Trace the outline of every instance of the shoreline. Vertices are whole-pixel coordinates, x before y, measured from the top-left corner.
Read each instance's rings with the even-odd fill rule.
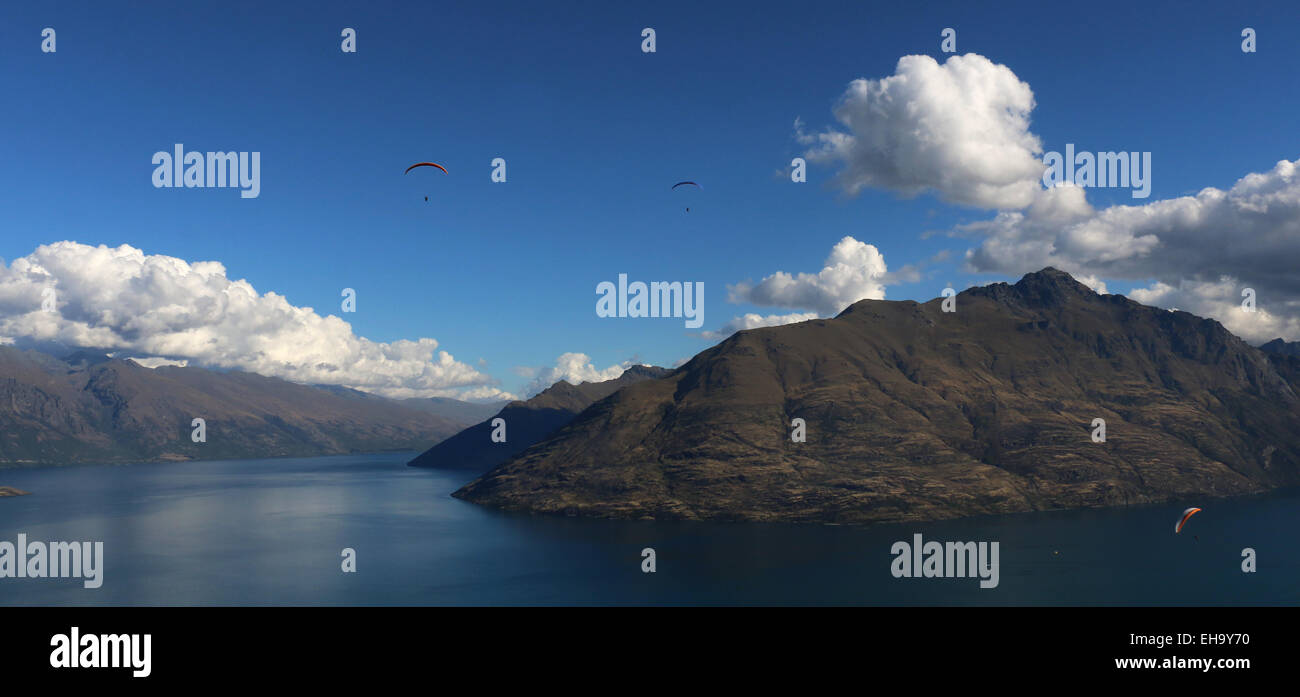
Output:
[[[383,450],[377,451],[338,453],[330,453],[311,455],[277,455],[258,457],[239,457],[195,459],[98,460],[53,461],[0,461],[0,472],[7,470],[80,467],[87,466],[127,466],[249,461],[260,460],[287,460],[338,457],[397,455],[413,457],[424,451],[418,450]]]

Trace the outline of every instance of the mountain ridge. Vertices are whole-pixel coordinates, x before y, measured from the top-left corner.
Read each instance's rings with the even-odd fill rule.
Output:
[[[1048,267],[1011,283],[971,288],[955,296],[955,312],[943,313],[943,297],[924,302],[860,300],[833,318],[743,331],[702,352],[665,379],[630,386],[592,406],[556,433],[454,492],[460,499],[511,510],[606,517],[859,523],[944,518],[1045,509],[1155,502],[1187,497],[1248,494],[1300,482],[1300,397],[1273,359],[1207,318],[1142,305],[1121,295],[1098,295],[1065,273]],[[806,419],[807,443],[791,443],[791,419]],[[1106,421],[1107,441],[1095,444],[1091,437],[1097,417]]]
[[[424,448],[458,430],[461,424],[381,398],[364,399],[250,373],[209,371],[201,368],[169,366],[148,369],[128,359],[96,358],[73,354],[71,363],[37,352],[0,346],[0,464],[148,461],[305,456]],[[204,418],[207,442],[195,444],[191,438],[193,418]]]
[[[605,398],[622,387],[645,380],[656,379],[672,372],[660,367],[635,365],[628,367],[617,379],[573,384],[562,379],[529,399],[509,403],[493,416],[440,442],[408,463],[412,467],[483,471],[502,463],[566,424],[591,404]],[[492,420],[503,418],[506,425],[506,443],[494,443],[491,439],[493,429]]]

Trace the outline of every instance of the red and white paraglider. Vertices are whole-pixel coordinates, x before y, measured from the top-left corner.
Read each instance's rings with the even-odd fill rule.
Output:
[[[445,174],[448,174],[447,170],[442,165],[431,162],[420,162],[410,166],[405,170],[404,175],[419,167],[430,167],[435,168],[441,171]],[[429,197],[425,196],[425,201],[427,201]]]

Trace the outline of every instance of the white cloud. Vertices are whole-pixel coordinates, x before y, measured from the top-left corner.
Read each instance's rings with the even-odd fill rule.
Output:
[[[559,381],[563,380],[575,385],[585,382],[599,382],[619,378],[626,369],[634,364],[631,360],[600,369],[595,367],[588,355],[582,353],[568,352],[558,357],[554,366],[536,369],[535,378],[527,384],[523,390],[525,399],[537,394]]]
[[[540,370],[540,368],[533,366],[515,366],[511,369],[514,374],[524,378],[535,378]]]
[[[909,196],[932,190],[946,201],[985,208],[1020,208],[1030,204],[1041,187],[1043,171],[1041,140],[1029,131],[1030,113],[1035,106],[1032,90],[1008,68],[977,54],[950,57],[942,66],[929,56],[915,55],[900,57],[894,75],[877,80],[861,79],[852,81],[833,112],[844,130],[831,129],[816,135],[803,134],[801,120],[794,125],[800,140],[811,148],[805,155],[811,161],[843,164],[835,179],[844,190],[854,196],[865,188],[883,188]]]
[[[885,284],[891,280],[882,254],[872,245],[861,242],[846,235],[833,248],[822,270],[816,273],[799,273],[795,275],[780,271],[766,277],[757,284],[742,282],[728,287],[728,302],[814,311],[824,316],[837,314],[849,305],[861,299],[883,299],[885,295]]]
[[[1105,282],[1096,276],[1092,276],[1081,275],[1075,277],[1076,280],[1086,286],[1099,295],[1103,295],[1108,293],[1107,287]]]
[[[335,316],[320,316],[309,307],[296,307],[276,293],[259,294],[248,281],[228,279],[224,265],[213,261],[190,262],[164,255],[150,255],[126,245],[115,248],[66,241],[42,246],[7,266],[0,262],[0,336],[122,351],[142,358],[167,357],[205,366],[242,370],[297,382],[342,385],[393,397],[453,396],[468,387],[480,394],[491,391],[494,380],[440,350],[432,337],[383,343],[356,336],[348,323]],[[44,289],[55,289],[58,312],[52,313],[41,310]]]
[[[187,360],[175,360],[163,357],[129,357],[128,359],[145,368],[154,369],[165,366],[185,367],[189,364]]]
[[[811,161],[841,164],[836,182],[852,196],[867,188],[881,188],[912,196],[930,190],[946,201],[1001,210],[993,219],[956,228],[951,234],[981,238],[980,246],[967,252],[966,270],[1017,275],[1051,266],[1065,270],[1099,293],[1107,292],[1106,279],[1155,283],[1130,294],[1143,302],[1178,307],[1216,319],[1248,340],[1300,339],[1300,278],[1294,263],[1300,256],[1300,160],[1278,162],[1270,171],[1246,175],[1226,191],[1210,187],[1193,196],[1096,209],[1087,201],[1086,190],[1068,185],[1042,190],[1041,140],[1029,130],[1034,94],[1011,70],[974,53],[937,62],[926,56],[903,56],[891,77],[853,81],[833,111],[840,126],[815,135],[806,134],[799,118],[794,128]],[[742,283],[732,290],[738,300],[826,312],[835,294],[813,276],[777,273],[753,287]],[[1250,287],[1257,292],[1257,313],[1241,312],[1241,290]],[[906,267],[881,282],[916,277],[916,270]]]
[[[983,237],[981,245],[967,252],[967,267],[977,272],[996,272],[1015,275],[1053,265],[1079,277],[1155,281],[1156,285],[1131,295],[1164,306],[1175,303],[1184,310],[1217,319],[1245,338],[1300,338],[1300,274],[1296,273],[1296,260],[1300,258],[1300,161],[1279,161],[1269,172],[1247,174],[1226,191],[1211,187],[1196,194],[1139,205],[1115,205],[1097,211],[1086,201],[1084,188],[1062,187],[1047,190],[1025,211],[999,213],[994,219],[960,227],[955,234]],[[1259,314],[1240,313],[1241,289],[1256,289]]]
[[[816,319],[820,316],[814,312],[802,312],[782,315],[761,315],[754,313],[749,313],[734,318],[722,326],[719,330],[702,332],[697,335],[703,339],[715,340],[724,339],[739,331],[756,328],[778,326]]]
[[[463,390],[454,396],[457,398],[465,401],[478,402],[496,402],[504,400],[509,401],[513,401],[520,398],[512,393],[503,391],[495,387],[489,386],[482,386]]]
[[[1300,336],[1300,320],[1294,313],[1296,303],[1290,303],[1290,313],[1285,315],[1274,313],[1257,303],[1255,312],[1245,311],[1241,293],[1245,285],[1235,278],[1225,276],[1213,282],[1181,281],[1176,286],[1158,282],[1147,288],[1134,289],[1127,295],[1138,302],[1161,307],[1175,308],[1201,316],[1215,318],[1229,330],[1251,343],[1258,344],[1275,338]]]

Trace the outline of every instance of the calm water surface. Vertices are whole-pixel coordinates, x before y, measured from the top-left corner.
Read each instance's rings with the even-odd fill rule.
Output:
[[[32,492],[30,496],[0,498],[0,540],[99,540],[105,546],[104,586],[92,591],[73,579],[0,579],[0,605],[414,605],[511,604],[988,604],[1171,605],[1300,604],[1300,493],[1191,502],[1204,508],[1177,537],[1172,526],[1186,504],[1022,514],[932,523],[857,527],[802,525],[608,521],[506,514],[450,498],[468,475],[405,467],[412,453],[314,458],[0,469],[0,483]],[[927,541],[1000,541],[1000,585],[981,591],[977,579],[896,579],[890,574],[891,544],[920,532]],[[358,573],[342,574],[340,551],[347,546],[357,551]],[[641,549],[657,551],[657,574],[641,573]],[[1258,573],[1241,572],[1241,549],[1256,549]]]

